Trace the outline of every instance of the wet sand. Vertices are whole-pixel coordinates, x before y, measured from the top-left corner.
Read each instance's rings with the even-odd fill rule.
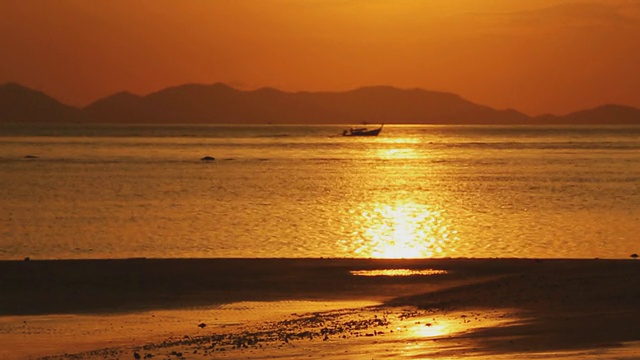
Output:
[[[640,261],[628,260],[441,259],[421,260],[312,259],[130,259],[118,260],[2,261],[0,267],[0,344],[3,349],[2,357],[17,358],[32,356],[72,354],[64,358],[134,358],[134,354],[166,358],[297,358],[360,358],[429,357],[446,358],[547,357],[551,354],[580,358],[635,358],[640,351]],[[352,271],[381,269],[442,270],[446,273],[405,276],[355,276]],[[91,343],[68,334],[83,328],[105,327],[107,319],[113,331],[95,331]],[[37,352],[44,338],[51,347]],[[240,312],[225,312],[229,306],[240,306]],[[39,323],[39,331],[28,328]]]

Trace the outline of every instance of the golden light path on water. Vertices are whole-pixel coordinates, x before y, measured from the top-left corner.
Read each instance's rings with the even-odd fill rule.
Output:
[[[340,241],[345,251],[358,257],[377,258],[426,258],[450,255],[453,243],[457,241],[457,232],[449,228],[445,213],[438,203],[430,203],[428,199],[415,199],[409,198],[369,203],[362,203],[358,209],[351,209],[348,214],[354,230],[350,234],[349,238]],[[417,153],[415,144],[421,140],[417,138],[396,138],[391,141],[387,140],[388,148],[373,150],[375,157],[384,160],[395,160],[410,159],[425,155]],[[407,178],[411,178],[413,169],[405,167],[399,170],[394,168],[386,179],[392,184],[401,185]],[[376,169],[381,172],[385,169]]]
[[[449,245],[457,239],[455,231],[449,231],[443,213],[428,206],[404,201],[393,204],[376,203],[372,209],[363,210],[359,212],[352,211],[353,220],[356,230],[351,233],[351,238],[341,242],[344,247],[358,257],[383,258],[424,258],[440,256]]]

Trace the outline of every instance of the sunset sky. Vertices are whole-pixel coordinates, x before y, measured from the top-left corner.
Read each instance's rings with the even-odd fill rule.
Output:
[[[453,92],[469,100],[497,108],[514,108],[531,115],[546,113],[561,114],[606,103],[625,104],[640,107],[640,1],[628,0],[427,0],[268,0],[172,1],[166,0],[110,1],[60,0],[54,1],[25,0],[21,1],[0,1],[0,83],[12,81],[43,91],[63,102],[74,105],[85,105],[99,98],[124,90],[143,95],[170,86],[188,83],[226,83],[243,90],[269,86],[289,91],[346,90],[367,85],[383,85]]]

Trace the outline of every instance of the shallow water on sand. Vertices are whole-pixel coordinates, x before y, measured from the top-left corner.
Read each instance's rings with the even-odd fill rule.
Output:
[[[386,126],[378,138],[342,138],[340,126],[3,126],[0,135],[0,259],[45,258],[207,257],[520,257],[623,258],[639,251],[637,235],[640,231],[640,127],[474,127],[452,126]],[[217,158],[211,162],[199,161],[205,154]]]
[[[288,316],[295,316],[313,311],[317,312],[377,305],[376,303],[364,301],[280,301],[276,302],[242,302],[226,304],[213,307],[194,308],[181,310],[159,310],[133,313],[48,315],[26,316],[8,316],[0,317],[0,359],[22,359],[56,355],[80,353],[110,348],[116,350],[127,349],[153,343],[160,344],[166,341],[209,335],[213,333],[234,333],[266,321],[275,321]],[[127,351],[127,358],[131,356],[132,351]]]
[[[503,336],[493,332],[505,326],[517,327],[527,322],[508,309],[463,312],[437,313],[409,308],[382,308],[355,302],[326,303],[300,302],[230,304],[231,309],[200,309],[103,316],[42,316],[28,319],[22,323],[19,318],[0,321],[0,344],[11,345],[0,349],[0,356],[9,359],[32,358],[43,355],[50,359],[111,359],[132,358],[137,354],[142,358],[162,358],[185,357],[192,359],[224,358],[229,359],[269,359],[273,358],[304,359],[312,358],[345,359],[429,358],[434,359],[538,359],[561,358],[590,360],[597,359],[637,359],[639,344],[635,342],[585,349],[579,347],[556,350],[545,350],[533,347],[524,349],[516,344],[527,339],[522,335]],[[287,313],[287,309],[291,311],[309,311],[313,309],[313,313]],[[210,325],[200,328],[196,325],[204,321]]]

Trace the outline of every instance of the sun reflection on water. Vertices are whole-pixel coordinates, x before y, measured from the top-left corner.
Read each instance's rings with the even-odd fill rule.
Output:
[[[427,322],[423,324],[422,323],[418,323],[413,326],[409,329],[409,336],[420,338],[426,338],[443,336],[447,335],[452,332],[454,332],[455,326],[452,326],[451,321],[441,321],[437,323],[433,323]]]
[[[511,324],[519,324],[522,320],[510,316],[503,310],[493,310],[480,313],[456,312],[445,314],[426,314],[408,318],[398,323],[393,333],[402,344],[403,354],[412,355],[406,357],[419,358],[439,358],[438,354],[446,348],[452,349],[454,347],[460,350],[474,351],[478,346],[476,334],[483,329],[494,329]],[[445,339],[450,340],[454,339],[454,343],[445,344],[439,341],[424,341],[431,340]]]
[[[341,244],[347,252],[359,257],[384,258],[424,258],[450,255],[450,248],[452,243],[457,240],[456,231],[449,229],[443,212],[434,209],[427,205],[422,205],[410,202],[399,202],[393,205],[377,203],[372,206],[370,210],[350,211],[352,218],[352,225],[356,228],[349,234],[349,238],[341,240]]]
[[[374,270],[354,270],[349,272],[355,276],[386,276],[390,277],[409,276],[427,276],[447,274],[447,271],[443,270],[433,269],[424,269],[420,270],[408,269],[378,269]]]

